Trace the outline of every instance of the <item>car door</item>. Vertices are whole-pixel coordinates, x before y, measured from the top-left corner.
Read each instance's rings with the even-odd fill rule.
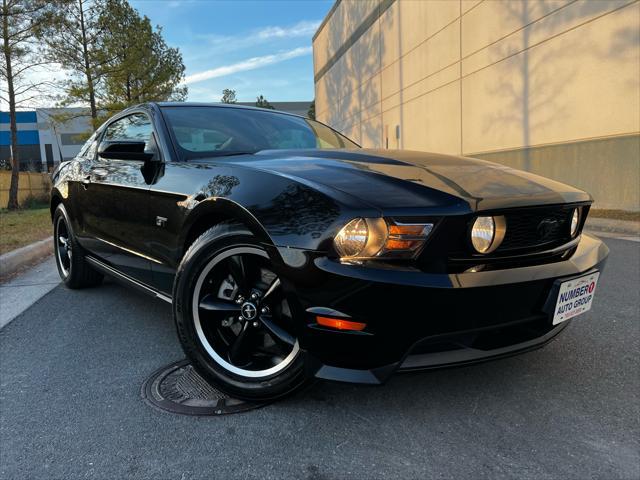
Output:
[[[145,254],[144,249],[147,236],[151,234],[149,213],[148,192],[152,176],[148,172],[162,161],[156,145],[153,125],[148,115],[144,112],[140,111],[116,119],[105,128],[98,147],[98,153],[94,160],[86,164],[82,182],[81,203],[84,237],[90,251],[101,259],[125,274],[144,283],[150,283],[152,258]],[[144,142],[144,152],[149,159],[134,159],[126,150],[126,144],[138,145]]]

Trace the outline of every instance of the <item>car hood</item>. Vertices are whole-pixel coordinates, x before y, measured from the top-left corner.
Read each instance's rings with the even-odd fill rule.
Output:
[[[385,211],[390,209],[457,208],[474,211],[523,206],[568,203],[590,201],[591,197],[581,190],[537,175],[490,162],[470,158],[411,151],[361,149],[357,150],[315,150],[263,151],[239,160],[244,165],[251,164],[256,168],[319,184],[344,192]]]

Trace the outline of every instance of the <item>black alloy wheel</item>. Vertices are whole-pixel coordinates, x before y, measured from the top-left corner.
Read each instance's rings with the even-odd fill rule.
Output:
[[[277,373],[290,364],[299,351],[298,343],[292,331],[292,319],[287,305],[283,298],[280,280],[269,268],[268,258],[263,250],[247,247],[237,247],[226,251],[213,259],[203,270],[196,284],[193,299],[194,322],[201,342],[210,355],[229,371],[238,375],[255,378],[266,377]]]
[[[63,279],[67,278],[70,275],[72,263],[73,249],[69,233],[69,228],[63,215],[59,215],[57,218],[54,231],[54,235],[56,258],[61,275]]]
[[[270,400],[290,393],[306,381],[303,365],[304,357],[297,339],[294,319],[281,281],[275,273],[266,250],[243,227],[222,225],[205,232],[190,248],[180,266],[174,287],[174,313],[179,334],[184,350],[202,375],[230,395],[249,400]]]
[[[84,249],[79,245],[74,236],[70,221],[65,208],[63,204],[59,204],[56,208],[53,216],[54,236],[54,250],[56,263],[60,277],[66,286],[73,289],[82,288],[93,286],[100,284],[103,279],[103,275],[95,270],[86,262]]]

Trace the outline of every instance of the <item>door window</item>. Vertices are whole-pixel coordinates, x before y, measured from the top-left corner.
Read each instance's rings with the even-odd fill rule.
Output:
[[[148,116],[141,113],[136,113],[117,120],[112,123],[107,127],[101,142],[110,143],[144,142],[144,152],[153,154],[154,156],[159,154],[158,149],[153,132],[153,126]]]
[[[139,142],[143,141],[148,144],[152,137],[153,129],[152,125],[148,117],[141,113],[136,113],[115,121],[107,127],[103,140],[110,141],[135,141]]]

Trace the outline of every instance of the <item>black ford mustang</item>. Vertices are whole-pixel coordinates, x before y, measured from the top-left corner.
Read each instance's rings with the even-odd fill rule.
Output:
[[[362,383],[381,383],[396,371],[468,363],[530,350],[544,344],[561,331],[573,317],[589,309],[609,250],[600,240],[581,232],[592,200],[587,193],[554,181],[485,161],[417,152],[363,149],[323,124],[294,115],[244,107],[198,104],[159,103],[130,108],[109,120],[89,139],[75,160],[63,163],[54,173],[51,201],[56,257],[60,274],[68,288],[98,285],[106,273],[172,304],[178,335],[186,354],[205,377],[230,394],[247,399],[271,399],[291,392],[314,377]]]

